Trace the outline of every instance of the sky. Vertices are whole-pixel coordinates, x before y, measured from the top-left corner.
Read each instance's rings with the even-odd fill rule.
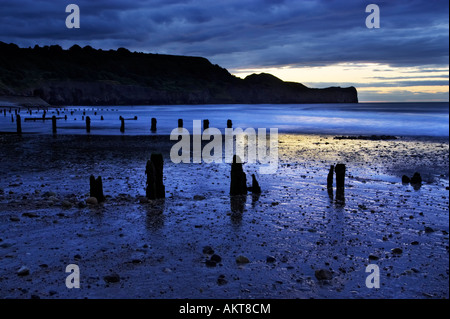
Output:
[[[17,44],[22,47],[60,44],[65,49],[75,44],[105,49],[127,48],[132,51],[178,55],[201,56],[227,69],[236,76],[243,77],[253,73],[270,73],[286,81],[300,82],[310,87],[353,86],[357,87],[360,102],[400,102],[449,101],[449,8],[448,1],[393,0],[389,1],[327,0],[192,0],[188,1],[174,0],[0,0],[0,41]],[[66,6],[72,3],[80,7],[80,28],[67,29],[66,24]],[[380,10],[380,28],[366,28],[366,5],[377,4]]]

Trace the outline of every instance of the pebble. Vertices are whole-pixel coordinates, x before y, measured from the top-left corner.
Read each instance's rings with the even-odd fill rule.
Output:
[[[214,254],[214,251],[212,247],[210,246],[205,246],[202,251],[205,254],[211,255]]]
[[[271,256],[269,256],[266,258],[266,262],[269,263],[274,263],[276,261],[275,257]]]
[[[229,282],[225,279],[225,275],[220,275],[217,280],[217,284],[220,286],[227,284]]]
[[[214,261],[210,260],[206,260],[205,263],[206,266],[209,267],[216,267],[217,263]]]
[[[434,229],[430,227],[425,227],[425,233],[433,233],[434,231]]]
[[[222,259],[219,255],[215,254],[211,256],[210,260],[215,262],[218,263],[222,261]]]
[[[400,248],[395,248],[391,250],[393,254],[402,254],[403,252],[404,251]]]
[[[321,269],[315,271],[315,277],[319,280],[331,280],[333,278],[332,274],[329,270]]]
[[[98,205],[98,201],[97,198],[93,197],[89,197],[86,201],[87,204],[90,205]]]
[[[25,276],[29,275],[30,271],[29,268],[25,267],[27,266],[23,266],[17,271],[17,275],[20,276]]]
[[[250,260],[246,257],[241,255],[236,258],[236,263],[241,264],[245,264],[250,263]]]
[[[204,200],[207,198],[205,196],[199,195],[195,195],[194,198],[194,200],[198,200],[199,201]]]
[[[64,200],[64,202],[63,200],[61,204],[62,206],[62,207],[67,209],[72,208],[72,203],[71,203],[68,201]]]
[[[118,283],[120,280],[120,276],[118,274],[114,273],[115,274],[108,275],[103,277],[104,281],[108,283]]]

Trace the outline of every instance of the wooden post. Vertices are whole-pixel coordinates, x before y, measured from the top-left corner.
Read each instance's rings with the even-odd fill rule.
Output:
[[[156,118],[152,118],[151,121],[151,130],[152,132],[156,132],[157,130],[157,120]]]
[[[345,204],[345,180],[346,166],[343,164],[338,164],[335,166],[336,178],[336,204],[340,206],[344,206]]]
[[[14,116],[15,115],[11,114],[11,120],[14,124]]]
[[[87,133],[90,133],[91,127],[90,128],[91,120],[89,116],[87,116],[86,119],[86,129]]]
[[[97,199],[98,203],[105,201],[105,198],[103,192],[102,179],[100,175],[96,180],[95,178],[92,174],[90,177],[90,197],[94,197]]]
[[[256,178],[255,174],[252,174],[252,181],[251,192],[254,194],[261,194],[261,192],[262,192],[259,184]]]
[[[123,133],[125,132],[125,126],[124,119],[121,115],[119,118],[121,121],[120,132]]]
[[[3,110],[4,116],[5,118],[6,116],[6,109]]]
[[[231,168],[231,176],[230,191],[230,195],[246,195],[247,193],[246,176],[243,170],[243,169],[240,157],[234,154],[233,158],[233,162]]]
[[[100,120],[103,121],[104,119],[104,117],[102,115]]]
[[[56,116],[52,116],[52,131],[54,135],[55,133],[56,135],[57,131]]]
[[[21,116],[19,115],[16,116],[17,130],[17,134],[21,135],[22,134],[21,121]]]
[[[163,183],[163,170],[164,162],[162,154],[152,153],[149,161],[147,162],[145,174],[147,175],[147,179],[146,196],[149,200],[161,199],[165,198],[165,187]]]
[[[232,120],[229,119],[227,122],[227,128],[232,128]]]
[[[209,121],[210,120],[207,119],[203,120],[203,130],[209,129]]]
[[[183,119],[178,119],[178,128],[183,128]]]
[[[345,188],[345,178],[346,168],[345,164],[337,164],[335,168],[336,176],[336,188]]]
[[[334,168],[334,165],[331,165],[330,168],[327,178],[327,189],[332,189],[333,187]]]

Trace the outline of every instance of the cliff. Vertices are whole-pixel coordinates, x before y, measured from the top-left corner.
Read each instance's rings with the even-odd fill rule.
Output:
[[[285,82],[269,74],[251,75],[244,79],[237,78],[220,66],[211,64],[207,59],[199,57],[176,56],[131,52],[123,48],[107,51],[94,49],[88,46],[83,48],[76,45],[65,51],[58,46],[26,48],[0,42],[0,96],[22,96],[39,98],[52,105],[143,105],[166,104],[245,104],[320,103],[358,103],[357,92],[354,87],[344,88],[311,89],[299,83]]]

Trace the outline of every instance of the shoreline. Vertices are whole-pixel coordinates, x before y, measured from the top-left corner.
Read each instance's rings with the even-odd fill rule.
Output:
[[[0,136],[3,148],[0,159],[0,275],[2,286],[0,298],[108,298],[247,298],[314,298],[318,299],[339,298],[448,298],[448,177],[448,141],[412,140],[375,141],[359,140],[336,140],[329,136],[293,134],[280,134],[279,167],[274,175],[256,175],[263,192],[260,197],[246,195],[243,201],[236,202],[229,196],[230,164],[173,164],[169,159],[170,148],[175,143],[166,136],[118,136],[50,135]],[[158,202],[145,200],[145,166],[152,152],[162,153],[165,160],[164,168],[165,200]],[[329,164],[347,163],[345,201],[343,205],[330,196],[326,188]],[[102,177],[106,201],[99,205],[88,205],[90,174]],[[382,288],[375,291],[364,287],[366,264],[378,264],[382,273]],[[79,265],[81,273],[81,289],[66,289],[64,268],[69,264]],[[401,174],[411,175],[418,170],[425,181],[419,190],[401,183]],[[209,255],[202,251],[209,245],[222,260],[213,266]],[[330,270],[332,278],[326,281],[317,279],[314,272],[319,270]],[[247,179],[258,170],[259,164],[243,164]],[[16,273],[23,265],[29,269],[29,275],[20,276]],[[249,259],[249,264],[238,264],[235,259],[241,255]],[[118,275],[119,283],[109,283],[104,277]]]

